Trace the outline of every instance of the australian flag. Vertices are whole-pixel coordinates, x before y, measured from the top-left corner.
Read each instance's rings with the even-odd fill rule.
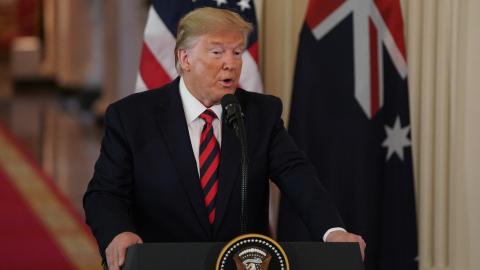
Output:
[[[247,49],[243,55],[243,62],[240,80],[240,86],[246,90],[258,92],[262,92],[263,90],[258,64],[257,20],[253,0],[153,0],[149,12],[144,35],[144,40],[142,48],[139,71],[137,77],[136,88],[136,92],[157,88],[175,79],[178,75],[175,67],[174,52],[177,27],[179,20],[185,15],[192,10],[201,7],[208,7],[224,8],[238,13],[247,21],[253,24],[254,30],[249,38]]]
[[[367,244],[365,261],[366,269],[410,270],[417,269],[417,230],[414,189],[406,55],[403,33],[403,24],[399,0],[310,0],[300,39],[291,108],[289,131],[299,146],[311,160],[321,180],[335,201],[344,221],[347,230],[363,236]],[[309,232],[285,199],[281,201],[279,221],[279,240],[284,241],[310,240]]]

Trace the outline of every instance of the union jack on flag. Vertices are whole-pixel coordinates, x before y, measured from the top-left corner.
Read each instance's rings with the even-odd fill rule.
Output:
[[[369,118],[373,117],[383,105],[383,54],[382,45],[384,45],[400,76],[405,79],[407,75],[406,52],[404,42],[402,18],[399,0],[356,0],[352,1],[342,0],[315,0],[310,2],[309,10],[306,16],[306,21],[316,39],[320,40],[348,16],[352,15],[354,27],[353,31],[354,49],[355,89],[355,96],[365,113]]]
[[[178,76],[175,66],[174,53],[176,32],[178,22],[185,14],[194,9],[207,6],[228,9],[238,12],[244,19],[254,25],[254,30],[249,38],[247,49],[243,55],[243,63],[239,86],[246,90],[258,92],[262,92],[263,90],[258,64],[257,22],[254,4],[252,0],[154,0],[150,8],[144,34],[144,38],[141,55],[140,64],[136,85],[136,92],[157,88],[171,81]]]
[[[348,231],[361,235],[366,242],[365,266],[367,270],[417,270],[418,266],[417,230],[412,162],[406,52],[403,33],[403,22],[399,0],[310,0],[300,38],[296,67],[289,125],[289,131],[299,147],[304,150],[316,169],[320,179],[335,201]],[[282,200],[279,215],[279,241],[305,241],[312,240],[308,230],[286,200]]]

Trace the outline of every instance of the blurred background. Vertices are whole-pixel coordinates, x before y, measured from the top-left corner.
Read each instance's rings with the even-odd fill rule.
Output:
[[[66,199],[72,205],[71,214],[73,220],[82,220],[83,212],[81,200],[98,155],[102,133],[102,117],[107,105],[134,92],[140,58],[144,30],[150,1],[133,0],[0,0],[0,125],[28,162],[36,164],[44,178],[48,178],[58,196]],[[480,0],[402,0],[402,7],[408,64],[412,147],[419,243],[419,261],[421,269],[480,269],[480,214],[478,210],[480,186],[480,72]],[[260,57],[260,71],[266,93],[278,96],[284,101],[284,119],[288,122],[289,110],[299,35],[307,8],[308,0],[256,0]],[[91,238],[84,245],[87,255],[78,250],[71,253],[95,262],[86,266],[79,262],[75,264],[78,269],[94,269],[98,266],[94,243]],[[10,233],[1,229],[1,238]],[[0,202],[6,203],[6,197],[0,198]],[[6,219],[0,217],[0,222],[5,223]],[[273,195],[274,204],[279,200]]]

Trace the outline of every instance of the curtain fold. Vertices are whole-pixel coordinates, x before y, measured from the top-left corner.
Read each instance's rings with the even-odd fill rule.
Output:
[[[478,183],[471,180],[480,177],[479,167],[469,160],[478,160],[480,152],[469,151],[479,147],[476,140],[466,140],[474,134],[478,134],[479,125],[469,112],[476,107],[474,100],[480,102],[480,93],[468,89],[478,89],[480,61],[472,61],[480,54],[474,49],[468,50],[469,46],[479,48],[479,34],[473,25],[478,25],[480,10],[475,0],[450,1],[446,0],[404,1],[407,36],[412,116],[415,172],[417,188],[417,205],[419,220],[420,269],[480,269],[477,257],[480,253],[479,246],[475,244],[479,237],[478,228],[479,219],[474,206],[480,202],[473,190],[480,190]]]

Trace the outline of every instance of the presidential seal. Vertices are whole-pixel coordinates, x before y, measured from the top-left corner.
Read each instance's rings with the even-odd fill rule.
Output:
[[[238,237],[229,242],[222,250],[218,257],[215,270],[290,270],[288,259],[282,247],[274,240],[266,236],[258,234],[246,234]]]

